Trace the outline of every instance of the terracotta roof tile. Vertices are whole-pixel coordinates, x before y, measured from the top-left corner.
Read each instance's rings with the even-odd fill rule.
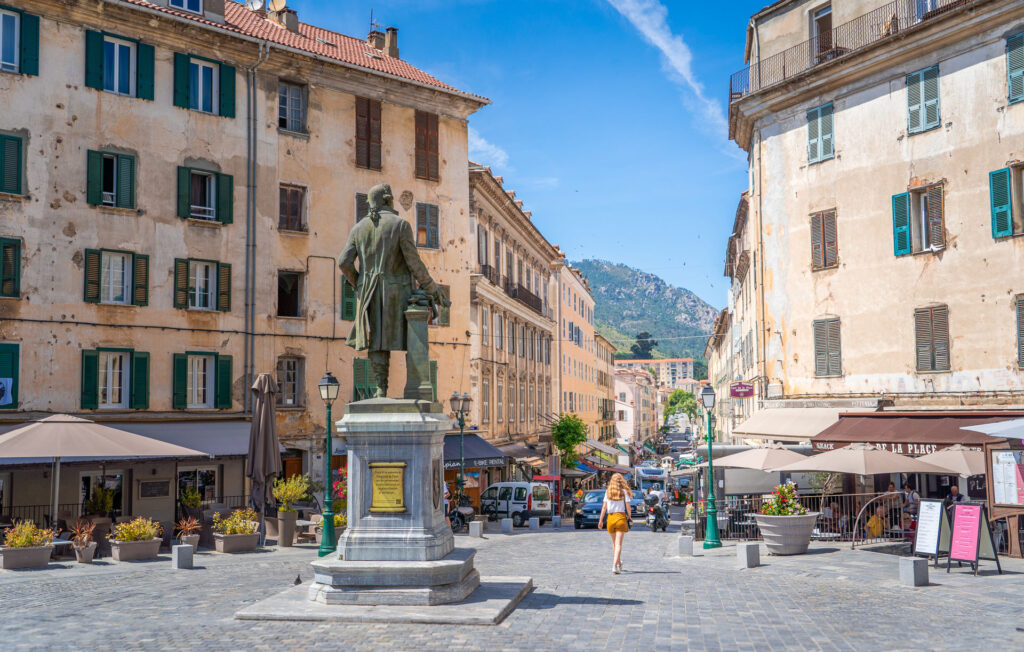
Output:
[[[441,81],[401,59],[391,57],[370,47],[365,40],[349,36],[304,23],[299,22],[297,34],[232,0],[225,0],[225,23],[215,22],[193,13],[155,4],[146,0],[119,0],[126,4],[134,5],[183,18],[211,27],[271,42],[367,69],[391,75],[451,92],[470,95],[488,103],[486,98],[461,91]]]

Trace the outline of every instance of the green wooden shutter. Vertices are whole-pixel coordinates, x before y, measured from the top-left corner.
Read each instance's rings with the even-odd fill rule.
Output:
[[[85,85],[88,87],[101,90],[103,89],[104,56],[103,47],[103,37],[102,33],[89,30],[86,34],[85,79]]]
[[[432,247],[439,248],[439,207],[435,205],[428,205],[427,216],[428,214],[428,241]]]
[[[943,185],[936,185],[931,187],[927,191],[927,213],[926,217],[929,231],[929,243],[932,248],[941,248],[945,246]]]
[[[189,280],[189,263],[188,259],[175,259],[174,264],[174,289],[173,306],[176,308],[188,308]]]
[[[217,187],[216,196],[217,203],[216,212],[216,219],[223,224],[229,224],[233,223],[233,176],[226,174],[216,174]]]
[[[100,250],[87,249],[85,252],[84,271],[84,301],[94,303],[100,302],[100,295],[102,254]]]
[[[10,392],[0,394],[0,410],[17,409],[19,402],[19,345],[12,343],[0,343],[0,378],[10,378]]]
[[[218,278],[217,283],[217,310],[227,312],[231,310],[231,265],[226,263],[217,263]]]
[[[1024,367],[1024,296],[1017,296],[1016,301],[1017,333],[1017,344],[1018,366]]]
[[[135,172],[134,157],[127,155],[117,155],[117,166],[116,205],[122,208],[135,209]]]
[[[1007,59],[1009,99],[1010,103],[1024,101],[1024,32],[1008,38],[1006,43]]]
[[[21,263],[20,252],[20,240],[5,238],[0,238],[0,296],[16,298],[20,296],[20,267]]]
[[[187,218],[191,216],[190,197],[190,189],[191,171],[188,167],[178,166],[177,171],[177,215],[181,218]]]
[[[808,145],[808,162],[813,163],[818,161],[820,156],[820,108],[815,108],[807,111]]]
[[[908,108],[908,132],[912,134],[923,130],[922,72],[916,72],[907,75],[906,81]]]
[[[438,385],[437,362],[432,360],[429,363],[429,372],[432,389],[432,401],[437,401],[438,391]]]
[[[215,408],[220,409],[230,409],[232,406],[232,386],[233,382],[232,371],[232,356],[222,355],[217,355],[216,360],[215,383]]]
[[[150,357],[149,353],[133,351],[131,355],[129,409],[149,409],[149,383]]]
[[[172,409],[187,409],[188,355],[179,353],[173,354],[172,369]]]
[[[450,326],[450,306],[444,306],[439,304],[434,307],[438,311],[437,324],[440,326]],[[443,285],[445,286],[440,286],[444,291],[445,295],[450,297],[450,286]]]
[[[898,256],[910,253],[911,249],[910,228],[910,216],[909,193],[903,193],[892,196],[893,235],[894,247],[894,255]]]
[[[190,61],[187,55],[180,53],[174,53],[173,92],[173,105],[179,107],[188,109],[190,105],[189,90],[189,73]]]
[[[103,152],[87,150],[87,203],[93,205],[102,205],[102,200]]]
[[[141,254],[133,254],[133,284],[132,305],[144,306],[148,305],[149,277],[149,256]]]
[[[20,19],[20,48],[19,57],[21,74],[37,76],[39,72],[39,17],[28,13],[22,13]]]
[[[97,409],[98,405],[98,351],[92,350],[82,350],[82,357],[81,387],[80,406],[83,409]]]
[[[20,138],[12,136],[0,135],[0,193],[22,194],[22,142]]]
[[[137,58],[136,67],[137,76],[136,85],[136,94],[138,98],[153,101],[155,96],[154,85],[155,49],[153,45],[142,43],[138,43],[136,47]]]
[[[234,67],[226,64],[220,64],[219,73],[219,115],[225,117],[234,118],[236,114],[236,71]]]
[[[992,234],[994,238],[1006,237],[1013,234],[1013,227],[1011,205],[1012,194],[1011,189],[1011,172],[1009,168],[1005,168],[990,172],[989,178],[990,184],[990,201]]]
[[[823,160],[831,159],[834,155],[833,110],[833,104],[829,103],[820,108],[820,159]]]
[[[345,321],[354,321],[356,316],[356,290],[347,279],[344,278],[342,292],[342,308],[341,319]]]
[[[939,70],[938,66],[934,66],[923,71],[922,75],[923,103],[923,115],[924,121],[922,130],[928,130],[939,126],[940,120],[939,79]]]
[[[353,361],[353,401],[358,401],[372,398],[373,394],[369,387],[372,383],[370,377],[369,360],[361,358],[355,358]]]

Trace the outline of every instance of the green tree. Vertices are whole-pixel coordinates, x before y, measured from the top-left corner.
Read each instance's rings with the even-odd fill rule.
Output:
[[[576,413],[562,413],[552,426],[552,435],[554,444],[561,454],[561,460],[563,467],[570,467],[576,464],[578,457],[576,450],[577,446],[587,441],[588,427]]]
[[[659,344],[648,331],[642,331],[636,335],[636,342],[631,346],[631,350],[636,359],[651,359],[653,356],[653,349]]]
[[[708,365],[704,360],[698,359],[694,359],[694,378],[698,380],[705,380],[709,378],[708,373]]]
[[[666,421],[671,416],[679,412],[687,414],[691,421],[696,419],[698,408],[696,399],[693,393],[680,389],[676,389],[669,395],[664,412]]]

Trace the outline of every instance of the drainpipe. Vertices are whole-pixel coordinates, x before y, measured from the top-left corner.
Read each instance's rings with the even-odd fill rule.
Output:
[[[253,405],[251,394],[247,389],[253,385],[255,325],[255,220],[257,133],[258,129],[256,99],[257,95],[256,74],[259,67],[270,55],[270,45],[265,41],[261,41],[257,58],[251,67],[246,67],[247,113],[247,130],[246,135],[247,153],[246,217],[244,333],[243,348],[244,412],[251,413]]]

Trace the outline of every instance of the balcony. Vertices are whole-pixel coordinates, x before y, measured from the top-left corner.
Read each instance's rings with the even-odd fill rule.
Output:
[[[511,284],[511,291],[508,296],[516,299],[530,308],[540,315],[544,315],[543,308],[543,303],[541,299],[530,291],[524,286],[520,285]]]
[[[487,278],[494,286],[501,286],[501,277],[498,269],[486,264],[479,264],[480,274]]]

